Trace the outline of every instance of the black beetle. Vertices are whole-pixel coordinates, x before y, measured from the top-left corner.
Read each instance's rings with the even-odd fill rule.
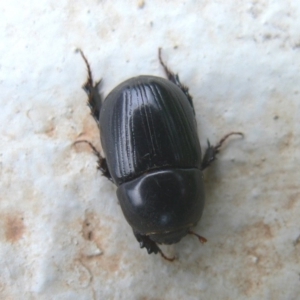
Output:
[[[207,240],[190,230],[200,220],[204,206],[205,197],[202,171],[210,165],[215,159],[223,142],[232,134],[243,135],[239,132],[232,132],[223,137],[216,146],[211,146],[208,141],[208,146],[202,160],[201,149],[197,133],[197,128],[193,103],[187,87],[181,84],[178,75],[169,70],[161,59],[161,52],[159,48],[159,60],[164,69],[168,79],[152,76],[140,76],[128,79],[112,90],[103,103],[99,90],[100,80],[94,84],[90,67],[86,58],[82,51],[78,49],[87,66],[88,78],[83,87],[88,96],[88,104],[100,130],[101,142],[106,158],[101,155],[89,141],[79,141],[75,142],[86,142],[91,146],[98,158],[98,167],[104,176],[110,180],[118,187],[117,194],[122,210],[126,219],[131,226],[134,234],[141,248],[145,247],[149,253],[159,253],[166,259],[171,261],[175,258],[166,257],[157,244],[173,244],[179,242],[186,234],[195,234],[202,243]]]

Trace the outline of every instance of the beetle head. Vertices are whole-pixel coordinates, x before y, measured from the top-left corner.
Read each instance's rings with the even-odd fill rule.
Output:
[[[179,242],[182,237],[189,233],[189,229],[197,224],[202,214],[204,203],[204,198],[203,176],[201,171],[197,169],[168,169],[166,170],[155,170],[123,184],[118,188],[117,193],[123,212],[128,222],[136,233],[147,236],[154,242],[166,244],[171,244]]]

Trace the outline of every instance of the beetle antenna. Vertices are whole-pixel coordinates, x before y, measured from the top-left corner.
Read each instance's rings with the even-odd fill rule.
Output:
[[[190,230],[189,229],[188,234],[190,234],[195,235],[203,245],[205,243],[207,242],[207,239],[194,232]]]

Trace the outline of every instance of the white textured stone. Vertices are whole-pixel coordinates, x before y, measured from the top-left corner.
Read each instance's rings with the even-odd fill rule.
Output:
[[[120,1],[59,1],[41,0],[23,1],[11,0],[0,3],[0,108],[1,137],[0,149],[0,299],[188,299],[300,299],[300,247],[300,150],[300,2],[288,0],[268,1],[192,1]],[[216,162],[206,173],[207,202],[202,220],[194,230],[209,239],[207,244],[201,246],[196,238],[189,236],[174,246],[162,246],[166,254],[179,257],[173,264],[141,250],[123,216],[115,194],[116,188],[96,171],[96,159],[86,145],[72,145],[79,138],[87,138],[100,149],[98,131],[86,105],[86,96],[81,87],[86,78],[86,68],[81,58],[74,50],[78,47],[83,49],[91,65],[95,79],[103,77],[103,91],[105,95],[120,81],[139,74],[165,76],[157,58],[157,49],[163,46],[163,57],[168,66],[177,73],[193,94],[201,144],[205,147],[207,137],[214,144],[225,134],[233,130],[245,132],[245,139],[233,138],[225,144]]]

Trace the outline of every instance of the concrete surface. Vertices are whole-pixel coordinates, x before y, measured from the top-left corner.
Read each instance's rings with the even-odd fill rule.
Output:
[[[29,2],[12,0],[0,3],[0,92],[1,106],[0,175],[0,299],[132,299],[140,300],[177,299],[300,299],[300,188],[299,184],[300,146],[300,2],[288,0],[227,1],[68,1],[34,0]],[[96,159],[87,145],[73,145],[76,140],[86,138],[100,148],[97,128],[86,105],[86,96],[81,87],[86,78],[86,69],[81,57],[73,51],[79,46],[88,57],[95,78],[103,77],[103,92],[105,96],[118,82],[139,74],[164,75],[157,57],[158,46],[163,47],[163,57],[169,67],[180,74],[181,80],[189,87],[194,100],[201,143],[204,148],[207,137],[214,144],[226,133],[235,130],[245,132],[245,139],[233,138],[225,144],[217,162],[205,173],[207,200],[203,218],[194,230],[209,240],[202,246],[194,236],[188,236],[177,245],[161,247],[169,256],[176,255],[178,259],[171,264],[157,255],[148,255],[145,250],[141,250],[123,216],[115,194],[116,188],[96,171]]]

